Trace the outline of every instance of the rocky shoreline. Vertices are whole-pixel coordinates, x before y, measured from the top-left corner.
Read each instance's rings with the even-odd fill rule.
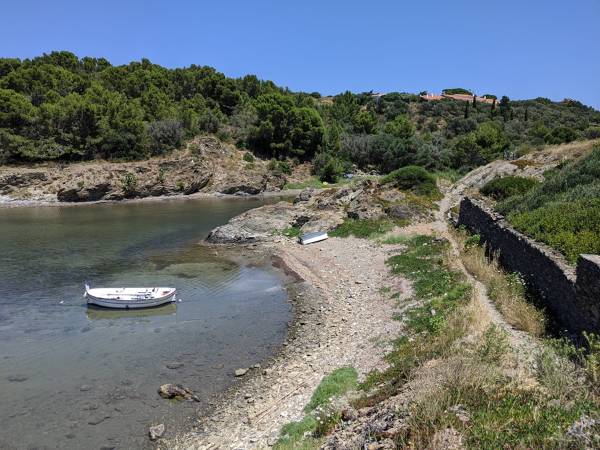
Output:
[[[243,152],[214,138],[206,136],[197,138],[188,144],[186,149],[143,161],[125,162],[93,161],[67,164],[61,163],[46,163],[29,166],[0,166],[0,203],[17,205],[86,203],[101,201],[118,201],[159,197],[188,196],[200,193],[245,196],[281,191],[288,179],[283,173],[269,169],[267,161],[255,159],[251,162],[245,161]]]
[[[393,283],[396,290],[408,292],[409,287],[396,277],[390,277],[385,266],[386,253],[375,243],[357,238],[338,239],[334,238],[314,246],[300,246],[291,239],[281,237],[271,242],[258,245],[261,250],[271,253],[274,265],[297,281],[287,285],[289,297],[294,309],[294,317],[286,340],[278,352],[266,366],[249,368],[240,378],[241,382],[233,386],[214,407],[213,411],[199,421],[194,429],[175,438],[158,442],[158,448],[193,448],[197,449],[220,448],[262,448],[273,445],[283,424],[301,418],[303,408],[323,376],[340,367],[353,366],[363,378],[370,370],[386,367],[382,357],[391,347],[391,339],[398,334],[401,323],[392,319],[398,311],[396,301],[381,293],[380,287]]]
[[[410,285],[406,280],[389,274],[385,261],[398,246],[381,247],[374,241],[356,238],[331,238],[317,244],[302,247],[295,240],[273,231],[295,226],[302,232],[336,227],[347,218],[372,218],[393,217],[397,210],[394,206],[405,206],[402,193],[392,188],[383,189],[375,183],[366,181],[355,186],[322,191],[304,190],[292,204],[282,202],[254,209],[232,219],[229,223],[214,230],[207,239],[207,245],[235,250],[266,252],[271,255],[273,265],[295,281],[287,285],[290,300],[295,311],[286,341],[270,362],[264,367],[242,368],[238,376],[240,380],[214,406],[214,410],[198,420],[193,430],[175,437],[158,441],[158,448],[183,449],[214,449],[265,448],[275,444],[283,424],[302,418],[303,410],[314,390],[324,376],[336,369],[347,366],[354,366],[362,380],[371,370],[385,368],[384,355],[392,348],[391,340],[397,336],[403,324],[393,318],[402,312],[397,301],[384,293],[386,287],[410,297]]]

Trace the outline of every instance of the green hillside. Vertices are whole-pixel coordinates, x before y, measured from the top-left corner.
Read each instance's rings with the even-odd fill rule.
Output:
[[[292,161],[314,160],[316,171],[330,179],[354,165],[387,173],[405,165],[418,165],[434,170],[450,168],[464,170],[483,164],[508,152],[522,152],[545,143],[559,143],[600,136],[600,113],[575,101],[552,102],[542,98],[524,101],[511,101],[504,96],[496,105],[473,104],[454,100],[426,101],[413,94],[392,93],[380,96],[347,93],[322,99],[318,93],[295,93],[252,75],[237,79],[229,78],[209,67],[193,66],[180,69],[167,69],[145,60],[115,67],[103,58],[79,58],[70,52],[53,52],[30,60],[0,58],[0,163],[53,160],[138,159],[164,153],[183,145],[185,140],[202,133],[212,133],[260,156]]]

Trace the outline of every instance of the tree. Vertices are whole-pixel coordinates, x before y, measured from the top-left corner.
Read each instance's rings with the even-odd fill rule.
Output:
[[[511,107],[509,98],[506,96],[502,96],[501,101],[500,99],[499,107],[500,113],[504,119],[505,122],[509,120],[510,115],[511,111]]]
[[[414,135],[415,131],[414,126],[410,120],[407,115],[397,115],[393,121],[387,123],[385,127],[385,132],[395,137],[402,139],[409,139]]]
[[[353,121],[353,130],[355,133],[374,134],[377,132],[378,124],[377,117],[372,112],[368,111],[360,111],[354,116]]]

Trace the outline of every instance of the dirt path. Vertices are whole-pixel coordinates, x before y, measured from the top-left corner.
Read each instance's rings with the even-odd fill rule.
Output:
[[[390,340],[399,335],[401,323],[392,319],[398,311],[397,301],[380,292],[381,287],[390,286],[394,291],[409,292],[407,281],[389,275],[385,262],[391,247],[384,250],[373,241],[351,238],[344,239],[332,238],[314,245],[302,247],[288,240],[273,244],[275,253],[284,261],[286,266],[305,281],[300,297],[308,297],[298,304],[301,313],[314,310],[315,314],[297,320],[298,328],[273,364],[245,383],[209,418],[201,422],[198,430],[168,443],[169,448],[216,449],[263,448],[274,443],[283,424],[303,418],[302,410],[323,376],[340,367],[353,366],[362,377],[371,370],[384,367],[383,357],[391,348]]]

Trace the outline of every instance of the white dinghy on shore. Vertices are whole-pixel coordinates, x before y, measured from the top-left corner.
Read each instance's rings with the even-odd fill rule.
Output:
[[[90,288],[86,283],[84,295],[87,299],[88,304],[107,308],[126,309],[151,308],[175,301],[176,289],[168,287],[138,288]]]
[[[303,245],[305,245],[317,242],[322,241],[328,238],[328,236],[327,232],[315,232],[311,233],[308,233],[303,235],[299,237],[299,242]]]

